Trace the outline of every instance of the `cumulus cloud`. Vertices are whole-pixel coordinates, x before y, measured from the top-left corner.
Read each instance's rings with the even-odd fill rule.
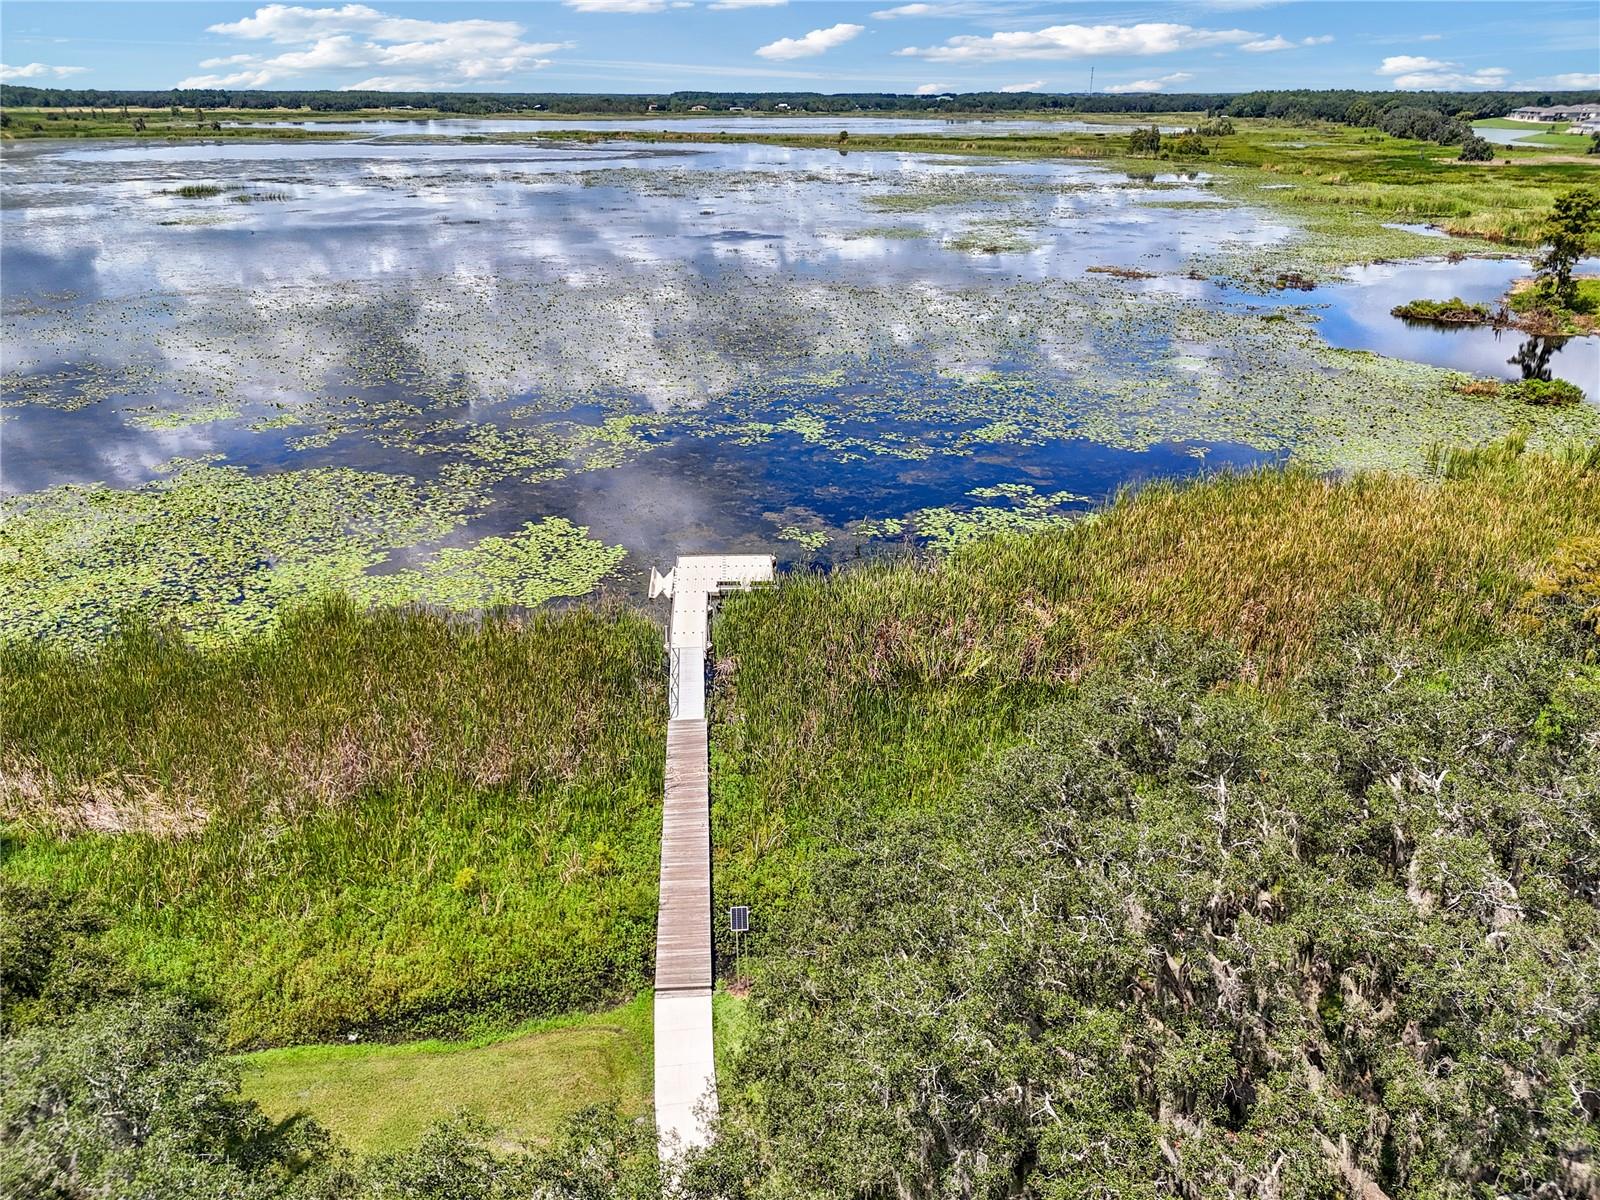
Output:
[[[1475,88],[1504,88],[1511,74],[1507,69],[1497,67],[1468,71],[1461,69],[1458,63],[1421,56],[1401,55],[1385,57],[1375,73],[1392,78],[1393,87],[1400,90],[1467,90]]]
[[[0,63],[0,81],[6,81],[51,78],[63,78],[86,72],[88,68],[76,66],[61,66],[35,62],[16,66]]]
[[[200,63],[201,69],[237,68],[223,73],[191,76],[175,85],[181,88],[230,87],[257,88],[316,72],[377,71],[359,82],[344,84],[344,89],[423,90],[499,82],[516,73],[549,65],[548,52],[571,47],[569,43],[523,41],[524,28],[515,22],[472,19],[444,21],[397,17],[360,4],[315,8],[271,4],[240,20],[211,25],[208,32],[287,47],[277,54],[241,53],[208,58]]]
[[[915,90],[915,94],[919,96],[930,96],[942,94],[950,90],[949,85],[937,83],[921,84]]]
[[[1185,82],[1193,78],[1192,73],[1182,71],[1151,79],[1140,80],[1110,86],[1105,89],[1109,94],[1120,94],[1154,93],[1162,91],[1168,85]]]
[[[1420,56],[1401,55],[1385,57],[1375,73],[1386,76],[1394,76],[1421,71],[1427,71],[1448,69],[1452,64],[1436,59]]]
[[[750,8],[777,7],[786,5],[789,0],[715,0],[707,7],[712,10],[733,10]]]
[[[934,61],[1000,61],[1066,59],[1100,55],[1154,55],[1211,46],[1234,45],[1260,39],[1258,34],[1243,30],[1211,30],[1171,23],[1140,23],[1132,25],[1057,25],[1034,31],[998,32],[988,36],[964,35],[953,37],[940,46],[922,48],[910,47],[894,52],[899,55],[920,57]]]
[[[864,25],[840,23],[827,28],[814,30],[798,38],[783,38],[758,48],[755,52],[758,56],[773,60],[787,60],[818,55],[851,40],[864,31]]]
[[[1301,44],[1307,46],[1321,45],[1333,43],[1335,39],[1334,35],[1307,36],[1301,39]]]
[[[1005,85],[998,90],[1002,93],[1025,93],[1039,90],[1045,86],[1045,81],[1041,80]]]

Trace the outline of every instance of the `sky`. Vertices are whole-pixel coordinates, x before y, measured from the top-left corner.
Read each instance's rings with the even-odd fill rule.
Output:
[[[454,0],[429,3],[175,3],[0,0],[0,79],[45,86],[163,89],[174,87],[589,92],[708,90],[938,93],[987,90],[1074,92],[1093,90],[1116,93],[1253,90],[1258,88],[1469,89],[1600,89],[1600,0],[1550,2],[1201,0],[1145,4],[1131,0],[938,0],[843,3],[821,0]]]

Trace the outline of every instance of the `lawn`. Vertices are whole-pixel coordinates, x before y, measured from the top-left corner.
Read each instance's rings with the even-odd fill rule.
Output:
[[[428,1041],[405,1044],[310,1045],[269,1050],[241,1056],[245,1094],[276,1119],[307,1112],[351,1149],[363,1154],[390,1152],[412,1147],[427,1126],[463,1111],[485,1119],[508,1141],[544,1143],[556,1133],[565,1118],[587,1104],[613,1102],[625,1116],[641,1113],[650,1105],[652,1003],[648,992],[611,1011],[543,1023],[497,1040],[465,1044]]]

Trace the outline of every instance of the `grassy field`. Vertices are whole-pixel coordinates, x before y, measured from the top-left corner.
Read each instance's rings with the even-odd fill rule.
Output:
[[[281,1119],[304,1111],[347,1146],[361,1154],[392,1152],[412,1146],[427,1127],[463,1110],[484,1119],[510,1141],[547,1143],[567,1117],[586,1104],[609,1101],[627,1116],[648,1110],[651,1092],[651,998],[646,992],[611,1011],[547,1022],[492,1040],[464,1044],[428,1041],[394,1045],[311,1045],[268,1050],[242,1056],[245,1095],[258,1102],[269,1116]]]

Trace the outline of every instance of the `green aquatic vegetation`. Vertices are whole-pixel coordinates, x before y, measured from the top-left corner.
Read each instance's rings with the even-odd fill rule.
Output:
[[[911,240],[928,236],[928,231],[915,226],[897,225],[895,226],[869,226],[845,231],[841,236],[848,240],[872,238],[890,240]]]
[[[621,546],[607,546],[589,537],[587,530],[559,517],[528,522],[512,535],[483,537],[471,546],[442,548],[419,568],[362,577],[348,589],[353,596],[372,604],[418,604],[461,611],[477,611],[503,606],[533,608],[558,597],[579,597],[594,591],[619,565],[626,554]]]
[[[942,244],[947,249],[965,253],[999,254],[1004,253],[1024,253],[1037,248],[1037,243],[1026,236],[1023,231],[1031,227],[1021,222],[981,222],[968,225],[959,233],[944,240]]]
[[[913,530],[921,542],[936,552],[948,552],[964,544],[1001,534],[1026,532],[1083,516],[1082,506],[1090,502],[1088,497],[1064,491],[1040,495],[1031,485],[1011,483],[973,489],[967,495],[980,499],[1009,501],[1003,504],[974,505],[970,507],[938,506],[921,509],[899,518],[857,522],[850,531],[857,539],[898,538]]]
[[[892,193],[874,194],[864,197],[865,204],[870,208],[883,212],[918,212],[955,205],[968,205],[976,202],[995,203],[1007,203],[1017,198],[1010,194],[976,196],[970,192],[952,188],[905,193]]]
[[[794,543],[813,553],[821,550],[829,544],[832,538],[826,530],[806,528],[792,525],[783,527],[776,535],[779,540]]]
[[[47,635],[80,645],[102,638],[130,619],[169,625],[200,644],[228,642],[273,625],[281,608],[326,592],[363,587],[363,574],[391,549],[437,539],[460,525],[478,498],[470,492],[446,493],[394,476],[337,468],[253,475],[237,467],[187,463],[152,483],[130,490],[72,483],[0,502],[0,605],[9,639]]]
[[[213,403],[180,410],[155,410],[126,409],[131,415],[126,418],[126,423],[136,428],[155,431],[176,429],[234,419],[240,415],[240,408],[226,403]]]

